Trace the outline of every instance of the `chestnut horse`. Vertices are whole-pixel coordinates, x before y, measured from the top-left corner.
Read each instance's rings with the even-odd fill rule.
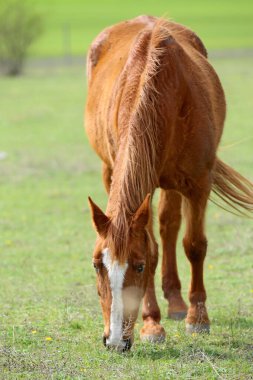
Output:
[[[204,223],[207,203],[212,189],[228,205],[253,211],[253,184],[217,158],[216,151],[221,138],[225,118],[226,106],[223,90],[217,75],[207,59],[207,52],[200,38],[187,28],[176,23],[147,16],[141,16],[132,20],[120,23],[106,29],[99,34],[90,47],[87,61],[88,83],[88,94],[85,124],[90,143],[103,162],[103,180],[109,196],[106,214],[89,198],[93,221],[97,232],[97,238],[92,260],[97,273],[97,284],[104,320],[104,345],[125,351],[131,347],[133,340],[133,330],[142,298],[143,302],[142,313],[144,324],[140,333],[141,339],[153,342],[165,340],[165,332],[160,323],[161,317],[155,294],[154,277],[158,259],[158,249],[152,226],[152,214],[150,202],[156,188],[161,188],[159,207],[160,231],[163,251],[162,266],[162,287],[169,304],[168,314],[171,319],[183,319],[186,315],[186,329],[190,332],[208,332],[210,324],[206,307],[206,294],[203,277],[203,269],[207,246]],[[186,229],[183,241],[185,252],[191,266],[191,280],[189,292],[189,308],[182,297],[176,258],[176,241],[181,222],[181,208],[186,221]]]

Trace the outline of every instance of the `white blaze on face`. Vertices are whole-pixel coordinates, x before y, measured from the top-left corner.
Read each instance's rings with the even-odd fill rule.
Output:
[[[102,251],[103,257],[102,261],[108,272],[112,297],[111,311],[110,320],[110,335],[107,341],[107,345],[120,346],[124,346],[124,343],[122,339],[123,331],[123,306],[122,291],[125,274],[128,266],[127,262],[121,266],[116,259],[112,263],[110,252],[108,248],[106,248]]]

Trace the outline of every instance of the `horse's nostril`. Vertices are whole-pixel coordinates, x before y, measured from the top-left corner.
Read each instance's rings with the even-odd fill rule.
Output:
[[[132,345],[131,339],[129,339],[121,340],[118,344],[114,343],[108,343],[108,338],[104,335],[102,339],[104,346],[108,349],[112,349],[116,350],[120,352],[124,352],[129,351]]]
[[[123,350],[123,352],[130,350],[132,345],[131,340],[130,338],[126,340],[124,340],[125,344],[125,346]]]

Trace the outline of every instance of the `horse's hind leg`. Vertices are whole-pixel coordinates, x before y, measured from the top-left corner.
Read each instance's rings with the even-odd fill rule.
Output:
[[[200,187],[203,189],[199,192],[196,187],[195,194],[184,200],[184,209],[186,220],[186,231],[183,243],[186,255],[190,262],[191,268],[191,280],[189,292],[190,307],[189,307],[186,320],[186,328],[188,332],[209,332],[209,328],[210,324],[205,304],[206,298],[206,294],[203,277],[204,261],[206,255],[207,245],[207,241],[204,230],[204,224],[205,214],[208,197],[210,192],[209,185]]]
[[[109,194],[110,190],[111,183],[112,171],[110,167],[106,164],[103,161],[102,168],[102,176],[105,188],[108,194]]]
[[[159,206],[159,210],[160,232],[163,248],[162,271],[162,285],[164,296],[169,301],[169,307],[168,314],[170,318],[177,320],[185,318],[187,311],[187,307],[181,295],[181,285],[178,274],[176,256],[176,245],[178,233],[181,222],[181,204],[182,198],[180,194],[174,191],[161,190]]]

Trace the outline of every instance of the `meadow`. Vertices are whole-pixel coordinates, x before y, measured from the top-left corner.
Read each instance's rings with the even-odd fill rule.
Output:
[[[166,342],[160,345],[142,344],[138,335],[142,322],[140,317],[135,329],[135,342],[131,352],[123,354],[107,351],[102,344],[103,323],[95,283],[95,274],[91,261],[95,234],[91,222],[87,199],[88,194],[105,210],[107,197],[101,181],[100,163],[89,145],[83,129],[83,113],[86,94],[85,66],[73,65],[67,67],[29,66],[24,76],[17,78],[0,78],[0,152],[5,152],[0,163],[0,379],[76,379],[142,379],[149,380],[172,379],[225,379],[232,380],[253,379],[253,221],[227,213],[210,202],[207,217],[208,252],[205,265],[205,274],[211,330],[210,335],[186,335],[183,321],[177,322],[167,319],[167,304],[162,295],[160,280],[160,259],[156,279],[157,294],[162,313],[162,322],[167,333]],[[186,7],[186,1],[166,2],[161,0],[145,2],[145,13],[141,2],[129,2],[117,5],[116,0],[89,2],[78,0],[73,2],[52,0],[38,1],[35,5],[48,16],[45,33],[31,51],[31,55],[42,57],[62,54],[60,30],[68,18],[73,25],[73,54],[84,54],[89,42],[101,28],[118,20],[142,13],[164,14],[168,8],[173,17],[197,30],[210,49],[253,47],[251,22],[253,9],[252,1],[242,0],[239,5],[233,1],[212,1],[200,6],[200,0],[195,0]],[[220,77],[227,96],[228,111],[225,129],[219,153],[220,158],[253,181],[253,138],[252,119],[253,59],[249,54],[217,59],[211,53],[211,60]],[[185,300],[190,277],[189,265],[182,249],[183,225],[178,247],[179,269]],[[156,235],[159,243],[158,225],[155,217]],[[153,204],[156,211],[158,190]]]
[[[157,275],[157,291],[163,317],[162,321],[168,334],[166,343],[156,346],[141,343],[138,337],[141,321],[136,325],[136,341],[131,353],[123,355],[106,351],[101,340],[103,325],[95,287],[95,275],[91,260],[95,234],[91,225],[87,199],[89,193],[103,209],[106,204],[106,195],[100,179],[100,163],[90,148],[83,131],[82,122],[86,83],[83,66],[70,69],[55,69],[50,72],[38,69],[19,79],[2,78],[0,82],[1,108],[1,148],[8,156],[0,162],[0,218],[1,232],[0,249],[1,255],[0,278],[0,378],[5,379],[111,379],[115,378],[130,379],[205,379],[252,379],[253,303],[252,264],[253,238],[252,221],[234,216],[210,204],[207,221],[209,244],[206,266],[206,283],[212,328],[210,336],[189,336],[184,333],[184,322],[173,322],[166,318],[167,305],[161,293],[159,269]],[[233,60],[216,60],[212,62],[221,76],[228,98],[228,116],[220,156],[243,174],[252,179],[252,105],[253,71],[252,58]],[[189,267],[179,242],[179,264],[185,298],[189,280]]]

